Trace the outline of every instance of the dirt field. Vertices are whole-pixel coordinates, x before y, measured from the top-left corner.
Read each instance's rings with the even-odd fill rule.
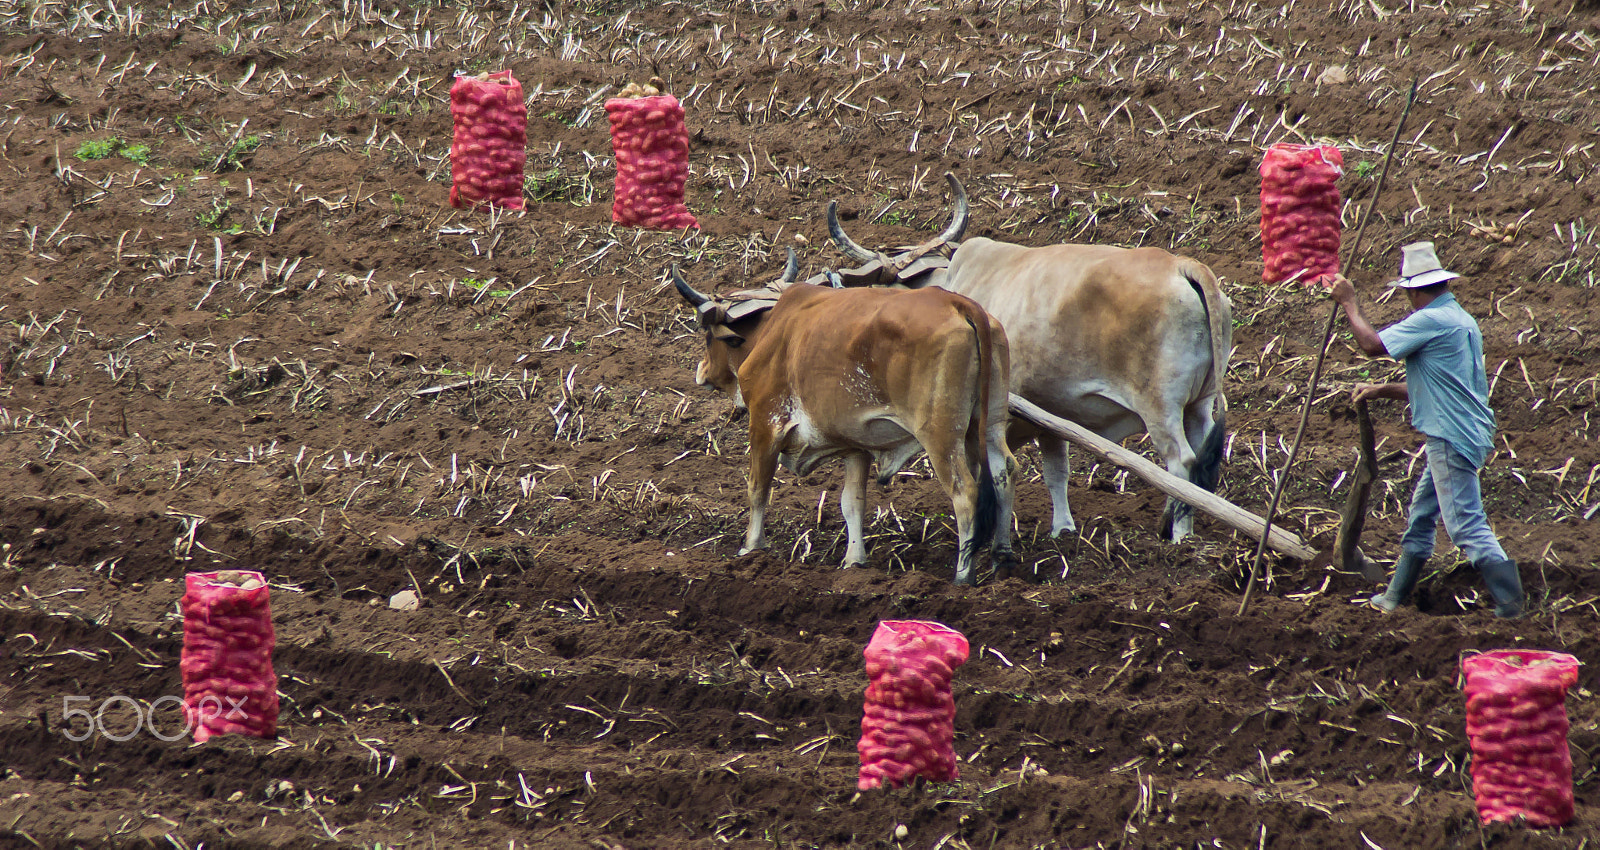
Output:
[[[294,1],[155,7],[108,3],[0,3],[0,847],[1119,847],[1318,848],[1585,847],[1600,839],[1600,707],[1587,672],[1569,698],[1578,820],[1557,832],[1476,823],[1456,667],[1463,650],[1532,646],[1600,659],[1597,509],[1595,215],[1599,11],[1593,0],[1400,3],[824,2],[313,4]],[[1258,163],[1272,142],[1318,140],[1343,148],[1346,242],[1369,198],[1411,80],[1420,91],[1354,271],[1378,323],[1403,315],[1396,298],[1375,304],[1405,242],[1433,238],[1482,328],[1501,432],[1484,477],[1491,520],[1522,569],[1534,610],[1514,624],[1492,619],[1475,572],[1443,541],[1417,608],[1386,617],[1356,604],[1375,588],[1327,565],[1356,439],[1348,387],[1399,372],[1358,356],[1341,322],[1279,518],[1325,553],[1312,564],[1278,560],[1244,616],[1236,614],[1254,542],[1205,517],[1180,545],[1158,539],[1159,491],[1079,451],[1071,491],[1081,535],[1054,541],[1034,450],[1020,451],[1019,550],[1034,575],[956,589],[950,506],[923,465],[869,497],[871,565],[844,571],[837,465],[777,487],[766,552],[743,556],[745,427],[728,400],[693,385],[701,338],[663,273],[675,261],[702,291],[771,281],[794,245],[807,273],[847,264],[826,238],[824,205],[837,198],[852,236],[871,247],[915,244],[947,221],[946,169],[973,194],[972,234],[1035,245],[1067,241],[1160,246],[1209,263],[1235,304],[1225,497],[1261,514],[1287,454],[1330,305],[1319,292],[1262,284]],[[181,693],[177,602],[185,571],[257,568],[273,583],[282,738],[163,742],[182,724],[169,699],[142,729],[127,706]],[[934,618],[964,631],[974,652],[956,676],[958,783],[857,794],[863,647],[879,619]],[[614,165],[602,100],[654,75],[687,105],[695,233],[648,233],[609,224]],[[505,68],[525,84],[528,107],[527,211],[497,214],[448,208],[451,73]],[[1420,444],[1399,404],[1376,404],[1382,466],[1366,548],[1392,560]],[[103,709],[100,733],[62,722],[67,704]],[[420,610],[392,610],[386,600],[405,588],[421,593]]]

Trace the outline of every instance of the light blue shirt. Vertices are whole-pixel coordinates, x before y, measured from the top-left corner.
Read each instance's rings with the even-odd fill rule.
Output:
[[[1404,361],[1413,426],[1422,434],[1444,440],[1463,456],[1481,468],[1491,449],[1497,419],[1488,403],[1488,391],[1480,328],[1474,318],[1461,307],[1453,294],[1446,292],[1399,322],[1380,331],[1379,336],[1390,356]]]

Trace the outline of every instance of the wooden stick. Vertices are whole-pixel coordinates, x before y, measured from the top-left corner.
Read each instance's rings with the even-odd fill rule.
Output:
[[[1375,449],[1375,438],[1367,401],[1363,399],[1355,402],[1358,421],[1359,438],[1357,446],[1359,458],[1336,538],[1335,548],[1336,562],[1341,569],[1349,571],[1360,570],[1369,581],[1380,581],[1386,576],[1383,567],[1365,556],[1359,547],[1360,538],[1363,531],[1371,489],[1378,473]]]
[[[1260,540],[1267,525],[1263,519],[1192,483],[1176,476],[1138,454],[1100,436],[1080,425],[1053,415],[1018,395],[1012,393],[1008,398],[1013,413],[1140,476],[1170,496],[1179,499],[1254,538]],[[1317,553],[1297,536],[1280,528],[1272,528],[1266,544],[1285,555],[1302,560],[1311,560]]]
[[[1270,531],[1284,485],[1299,453],[1328,349],[1332,341],[1335,323],[1342,309],[1335,303],[1330,313],[1317,360],[1309,382],[1297,432],[1289,454],[1274,486],[1265,519],[1266,525]],[[1383,188],[1398,145],[1403,128],[1415,99],[1418,81],[1414,78],[1404,107],[1399,119],[1374,190],[1363,213],[1351,251],[1347,254],[1340,273],[1346,272],[1359,250],[1367,223]],[[1265,545],[1257,548],[1252,564],[1247,585],[1236,616],[1243,616],[1250,601],[1263,558]]]

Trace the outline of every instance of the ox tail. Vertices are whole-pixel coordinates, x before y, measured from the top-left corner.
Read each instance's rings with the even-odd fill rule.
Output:
[[[962,316],[973,330],[978,352],[978,389],[971,421],[976,429],[977,438],[977,502],[972,535],[963,552],[968,559],[975,559],[983,549],[993,541],[999,525],[1000,500],[993,472],[989,462],[988,439],[988,413],[990,402],[990,385],[993,378],[994,362],[994,344],[987,314],[976,303],[958,294]]]
[[[1186,258],[1181,267],[1182,273],[1200,297],[1207,315],[1212,349],[1212,367],[1203,390],[1214,398],[1213,424],[1196,450],[1197,458],[1191,473],[1191,482],[1213,493],[1220,484],[1226,428],[1227,408],[1224,385],[1228,361],[1232,350],[1232,308],[1215,275],[1206,265]]]
[[[1220,485],[1226,429],[1225,410],[1219,411],[1211,429],[1204,439],[1197,453],[1197,458],[1191,476],[1191,482],[1209,492],[1215,492]]]

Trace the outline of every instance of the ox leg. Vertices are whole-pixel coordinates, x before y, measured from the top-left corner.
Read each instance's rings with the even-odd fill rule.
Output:
[[[862,453],[851,453],[844,458],[845,476],[840,498],[840,506],[847,530],[847,550],[841,567],[862,566],[867,562],[864,534],[865,492],[870,456]]]
[[[1050,496],[1053,510],[1051,537],[1058,538],[1064,534],[1077,532],[1077,527],[1069,506],[1067,488],[1069,473],[1068,444],[1065,440],[1046,434],[1039,434],[1038,441],[1042,464],[1042,477]]]
[[[942,453],[929,452],[929,461],[938,480],[951,499],[958,532],[958,557],[955,574],[955,585],[972,585],[977,584],[973,575],[975,523],[978,511],[978,485],[963,457],[958,463]]]
[[[1206,397],[1188,409],[1184,416],[1184,439],[1180,445],[1175,445],[1177,460],[1173,461],[1174,453],[1164,453],[1168,460],[1168,471],[1209,491],[1216,490],[1220,470],[1223,435],[1214,416],[1214,398]],[[1193,533],[1194,508],[1185,502],[1169,497],[1164,511],[1162,528],[1176,542]]]
[[[1191,480],[1197,457],[1187,439],[1176,436],[1183,433],[1181,429],[1173,427],[1176,423],[1169,423],[1166,428],[1151,429],[1150,434],[1153,448],[1167,460],[1166,467],[1169,473],[1185,481]],[[1178,542],[1193,532],[1194,513],[1193,508],[1183,501],[1168,497],[1162,515],[1161,530],[1172,542]]]
[[[1170,528],[1168,539],[1173,542],[1181,541],[1193,532],[1194,512],[1193,507],[1182,501],[1169,496],[1164,506],[1162,528],[1166,529]],[[1168,471],[1175,476],[1183,477],[1187,475],[1187,471],[1169,464]]]
[[[995,535],[991,550],[993,559],[999,564],[1011,565],[1020,561],[1014,551],[1012,537],[1013,530],[1014,488],[1016,460],[1007,447],[1003,430],[991,435],[986,448],[990,469],[995,478],[999,504]]]
[[[751,514],[744,544],[739,553],[743,555],[755,550],[766,548],[767,543],[764,533],[764,516],[770,501],[770,491],[778,460],[777,452],[772,450],[771,440],[760,440],[752,429],[750,452],[748,495]]]

